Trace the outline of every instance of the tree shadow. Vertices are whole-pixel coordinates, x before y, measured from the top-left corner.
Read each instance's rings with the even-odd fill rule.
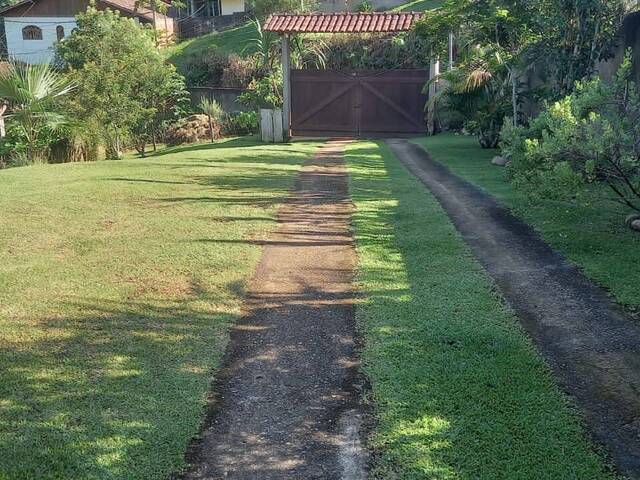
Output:
[[[376,455],[373,477],[460,478],[510,479],[515,478],[609,478],[601,461],[586,440],[580,424],[553,383],[548,369],[534,350],[511,313],[503,306],[486,274],[481,269],[434,198],[396,161],[385,145],[361,148],[351,151],[352,197],[358,207],[355,216],[356,240],[361,260],[359,280],[365,299],[358,308],[359,320],[367,332],[364,357],[379,409],[378,424],[370,444]]]
[[[5,478],[148,478],[153,471],[160,478],[179,466],[186,443],[198,426],[204,399],[190,395],[195,391],[206,391],[211,377],[211,368],[221,357],[227,326],[238,318],[236,313],[205,308],[202,303],[218,305],[225,301],[222,295],[201,290],[195,284],[190,300],[172,302],[162,298],[140,301],[114,301],[101,298],[66,298],[59,301],[77,315],[50,319],[42,323],[43,336],[24,343],[21,348],[0,346],[0,362],[3,366],[2,377],[0,450],[4,459],[0,470]],[[242,294],[242,288],[230,284],[229,289],[234,296]]]

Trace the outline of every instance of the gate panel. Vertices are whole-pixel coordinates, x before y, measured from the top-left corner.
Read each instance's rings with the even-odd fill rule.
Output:
[[[382,72],[374,72],[360,78],[360,84],[363,91],[361,109],[361,133],[365,134],[426,133],[426,125],[424,117],[424,108],[428,97],[421,92],[428,79],[428,72],[424,70],[393,70]]]
[[[421,92],[428,78],[428,70],[405,70],[341,72],[330,70],[293,70],[291,74],[292,94],[292,131],[294,135],[310,135],[345,134],[349,135],[423,133],[427,130],[424,118],[424,107],[427,97]]]
[[[357,83],[349,76],[331,70],[291,70],[291,100],[292,106],[291,113],[292,131],[294,135],[333,134],[353,134],[356,130],[356,94]]]

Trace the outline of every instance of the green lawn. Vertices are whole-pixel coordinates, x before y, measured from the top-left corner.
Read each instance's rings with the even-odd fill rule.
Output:
[[[592,187],[578,202],[570,203],[547,200],[534,203],[511,185],[505,178],[505,169],[490,165],[491,158],[498,153],[494,150],[481,150],[475,138],[446,134],[417,141],[428,150],[436,160],[446,165],[454,172],[486,190],[512,209],[514,213],[538,229],[546,240],[595,281],[609,290],[620,303],[627,306],[630,311],[640,313],[640,284],[637,279],[640,268],[640,235],[624,226],[624,218],[629,212],[622,207],[606,199],[610,194],[606,188]]]
[[[233,139],[212,146],[207,144],[165,151],[155,157],[110,162],[33,166],[0,171],[0,386],[0,479],[163,479],[182,466],[185,448],[201,424],[207,388],[227,341],[227,328],[238,316],[245,285],[260,256],[257,242],[273,227],[276,209],[285,197],[303,160],[315,149],[314,143],[262,146],[249,140]]]
[[[602,480],[613,478],[584,435],[580,423],[553,382],[551,374],[475,260],[436,201],[415,178],[404,169],[385,146],[372,143],[357,143],[348,150],[352,197],[356,207],[354,226],[359,264],[357,282],[364,299],[357,309],[357,320],[365,338],[363,361],[372,385],[371,395],[378,420],[369,443],[375,451],[372,477],[383,479],[418,479],[555,480],[559,479]]]
[[[216,32],[183,41],[169,47],[165,49],[165,55],[167,59],[177,67],[179,71],[182,71],[190,58],[201,57],[209,51],[217,51],[223,54],[235,53],[242,56],[245,52],[252,39],[257,36],[257,32],[253,23],[249,22],[244,25],[218,33]]]
[[[429,10],[437,8],[441,6],[444,2],[444,0],[413,0],[394,8],[393,11],[397,11],[410,12],[412,11],[417,12]]]

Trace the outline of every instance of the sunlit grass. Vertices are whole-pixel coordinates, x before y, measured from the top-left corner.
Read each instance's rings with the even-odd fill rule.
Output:
[[[512,209],[515,214],[529,223],[542,233],[544,239],[557,249],[595,281],[609,290],[618,301],[640,314],[640,284],[638,280],[640,269],[640,235],[624,226],[624,218],[629,212],[623,207],[607,199],[613,194],[605,187],[596,185],[587,190],[574,202],[543,200],[531,201],[524,193],[517,191],[505,177],[505,169],[491,165],[490,160],[498,151],[480,149],[476,138],[454,135],[442,135],[422,139],[417,142],[426,148],[436,160],[444,164],[455,173],[484,189]]]
[[[439,479],[534,480],[581,479],[604,480],[613,478],[583,432],[579,420],[553,382],[551,374],[506,306],[433,197],[395,160],[386,146],[373,143],[357,143],[348,150],[352,197],[356,207],[354,226],[358,257],[357,282],[363,298],[357,309],[357,318],[365,340],[363,355],[364,367],[372,385],[371,397],[377,419],[369,442],[374,451],[373,479]]]
[[[33,166],[0,171],[0,470],[0,479],[162,479],[183,466],[186,446],[201,425],[206,392],[227,340],[227,326],[238,317],[246,283],[259,259],[259,241],[273,228],[276,210],[285,197],[302,162],[316,146],[310,143],[263,146],[247,140],[230,140],[211,146],[207,144],[164,151],[156,157],[110,162]]]

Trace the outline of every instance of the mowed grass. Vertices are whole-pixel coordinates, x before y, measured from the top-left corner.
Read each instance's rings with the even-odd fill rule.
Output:
[[[520,191],[516,190],[506,178],[506,169],[490,165],[491,158],[497,154],[497,150],[482,150],[474,137],[445,134],[416,141],[432,154],[433,158],[445,165],[458,175],[479,186],[497,198],[517,215],[536,228],[547,242],[553,246],[597,283],[609,290],[616,300],[633,312],[640,315],[640,284],[638,280],[640,269],[640,235],[624,226],[625,216],[632,212],[609,200],[611,193],[606,186],[593,185],[575,202],[544,200],[533,201]]]
[[[234,53],[243,56],[250,51],[251,40],[257,37],[257,32],[255,26],[251,21],[241,26],[220,32],[215,32],[179,42],[165,49],[165,55],[168,60],[177,67],[182,72],[190,58],[201,57],[210,51],[216,51],[222,54],[229,54]]]
[[[273,228],[277,207],[283,202],[304,159],[316,148],[313,143],[265,146],[239,139],[170,150],[146,159],[27,167],[0,171],[0,479],[164,479],[183,466],[186,447],[199,428],[209,384],[227,341],[227,328],[239,315],[245,286],[260,256],[259,241]]]
[[[357,319],[365,340],[363,355],[364,367],[372,385],[371,395],[377,420],[369,442],[374,451],[372,478],[386,479],[470,479],[505,480],[609,479],[614,478],[586,438],[578,418],[554,384],[551,374],[524,334],[514,316],[510,313],[434,198],[398,162],[384,144],[357,143],[348,150],[352,197],[355,204],[354,228],[359,262],[357,282],[363,298],[357,309]]]
[[[393,11],[410,12],[419,12],[434,9],[440,7],[444,2],[444,0],[413,0],[394,8]]]

